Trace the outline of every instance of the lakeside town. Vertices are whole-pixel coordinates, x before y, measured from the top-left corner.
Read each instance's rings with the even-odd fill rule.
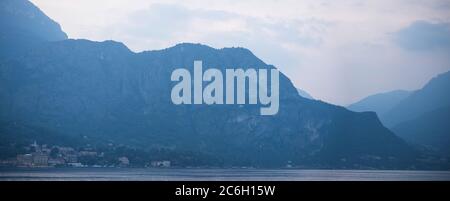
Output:
[[[19,167],[34,168],[57,167],[74,167],[78,168],[87,167],[132,167],[136,166],[166,168],[171,167],[171,161],[167,160],[154,160],[136,164],[132,163],[126,155],[115,154],[102,150],[97,150],[91,147],[79,148],[77,149],[72,147],[62,146],[55,146],[57,145],[50,146],[45,144],[41,145],[35,142],[25,147],[26,153],[19,154],[15,157],[0,160],[0,167]]]

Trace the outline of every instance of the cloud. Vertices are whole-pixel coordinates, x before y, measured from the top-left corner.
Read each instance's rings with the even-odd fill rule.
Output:
[[[397,44],[401,47],[409,50],[420,51],[442,49],[450,49],[450,23],[433,23],[425,21],[416,21],[404,28],[394,34],[394,39]]]
[[[153,4],[148,8],[135,11],[128,15],[127,20],[112,25],[106,28],[107,32],[115,38],[123,37],[128,42],[132,49],[139,50],[144,50],[162,48],[175,43],[186,42],[195,42],[222,45],[231,45],[229,44],[222,44],[227,41],[235,41],[231,46],[254,44],[275,41],[279,44],[293,44],[310,47],[320,45],[322,41],[319,33],[324,32],[329,24],[323,20],[311,19],[301,19],[285,20],[266,18],[258,18],[225,11],[205,9],[192,9],[181,5],[169,4],[157,4]],[[270,37],[270,41],[266,40]]]

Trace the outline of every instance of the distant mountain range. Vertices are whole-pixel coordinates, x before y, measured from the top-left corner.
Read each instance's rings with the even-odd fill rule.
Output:
[[[310,94],[305,91],[301,89],[298,89],[297,87],[297,91],[299,95],[305,98],[313,100],[314,99]]]
[[[371,111],[376,112],[378,116],[382,116],[386,114],[385,113],[389,111],[401,101],[411,94],[413,92],[401,90],[397,90],[395,91],[388,92],[384,93],[381,93],[369,96],[357,102],[352,104],[347,107],[350,110],[358,112]]]
[[[387,113],[380,118],[388,127],[392,127],[401,122],[414,119],[418,117],[427,112],[431,112],[432,111],[440,108],[444,108],[450,105],[450,72],[446,72],[437,76],[430,81],[421,89],[416,91],[401,101]]]
[[[356,103],[349,106],[348,108],[355,111],[376,111],[384,125],[391,129],[399,136],[415,144],[425,145],[425,146],[438,151],[443,154],[450,156],[450,127],[448,126],[450,101],[450,71],[437,76],[427,83],[423,88],[413,92],[398,91],[370,96]]]
[[[21,39],[2,42],[0,69],[0,138],[11,143],[22,137],[27,139],[35,137],[43,143],[55,143],[41,137],[48,132],[55,136],[75,137],[81,135],[97,141],[91,143],[113,142],[141,148],[162,148],[180,151],[202,153],[215,159],[208,165],[227,167],[231,166],[284,167],[287,163],[296,167],[319,168],[423,168],[419,152],[382,125],[374,112],[353,112],[341,107],[301,97],[286,75],[280,74],[280,108],[278,114],[273,116],[260,116],[258,105],[173,105],[169,93],[174,83],[170,81],[171,72],[176,68],[185,67],[192,71],[194,60],[202,60],[204,68],[256,67],[269,69],[274,67],[263,62],[245,48],[230,48],[216,49],[200,44],[183,43],[167,49],[134,53],[121,43],[112,41],[98,42],[66,39],[66,34],[39,10],[26,0],[7,0],[1,2],[2,21],[21,22],[20,26],[10,26],[6,29],[2,27],[2,34],[11,38],[19,32]],[[22,39],[40,41],[28,45]],[[11,56],[10,51],[17,55]],[[36,15],[40,21],[35,21]]]

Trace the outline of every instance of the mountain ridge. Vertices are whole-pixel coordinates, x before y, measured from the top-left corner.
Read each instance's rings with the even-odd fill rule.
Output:
[[[354,103],[347,106],[347,109],[357,112],[369,111],[373,111],[377,113],[379,116],[383,116],[383,115],[394,107],[402,100],[411,94],[412,92],[404,90],[395,90],[393,91],[379,93],[372,95],[370,95]]]
[[[406,98],[401,101],[393,108],[381,117],[381,119],[385,124],[386,126],[391,127],[401,122],[413,119],[424,113],[443,107],[450,105],[450,94],[447,92],[450,87],[450,71],[438,75],[433,78],[421,89],[417,90]]]

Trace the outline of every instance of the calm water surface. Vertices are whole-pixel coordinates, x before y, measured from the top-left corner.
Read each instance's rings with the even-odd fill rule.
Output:
[[[35,181],[44,180],[57,181],[61,180],[68,181],[78,180],[87,181],[126,181],[130,180],[155,181],[198,181],[212,181],[216,180],[237,181],[247,180],[266,181],[338,181],[342,180],[347,181],[372,181],[377,180],[400,181],[432,181],[445,180],[450,181],[450,171],[405,171],[383,170],[305,170],[279,169],[275,170],[247,169],[129,169],[125,168],[119,169],[91,168],[65,169],[48,168],[50,169],[0,169],[0,180],[37,180]]]

